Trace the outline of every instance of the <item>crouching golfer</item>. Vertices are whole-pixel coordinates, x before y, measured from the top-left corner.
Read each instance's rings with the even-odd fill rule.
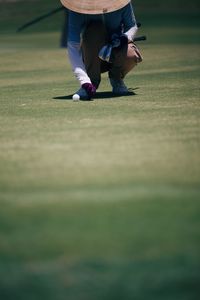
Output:
[[[73,71],[80,84],[80,88],[76,93],[84,100],[90,100],[94,97],[101,80],[101,73],[108,72],[109,80],[112,88],[112,92],[117,95],[125,95],[129,92],[123,80],[127,73],[143,60],[140,53],[133,41],[137,31],[137,26],[132,5],[130,0],[60,0],[63,5],[69,9],[68,26],[68,53]]]

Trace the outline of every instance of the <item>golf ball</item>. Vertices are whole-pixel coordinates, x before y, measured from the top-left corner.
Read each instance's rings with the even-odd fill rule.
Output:
[[[80,100],[80,96],[78,94],[74,94],[72,98],[74,102],[75,101],[79,101]]]

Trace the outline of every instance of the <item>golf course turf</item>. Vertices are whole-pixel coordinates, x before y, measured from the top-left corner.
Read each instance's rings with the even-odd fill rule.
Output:
[[[142,26],[138,35],[147,34],[147,41],[138,43],[144,59],[125,79],[126,85],[134,91],[131,96],[113,97],[106,73],[102,77],[102,81],[94,101],[73,102],[70,97],[79,87],[67,59],[66,50],[59,48],[61,15],[57,15],[50,20],[46,20],[23,32],[16,34],[15,29],[30,19],[47,11],[59,5],[59,1],[52,0],[48,9],[48,1],[36,1],[38,6],[28,13],[28,1],[22,1],[20,6],[15,2],[7,4],[1,2],[0,59],[0,269],[0,300],[154,300],[195,300],[199,298],[200,236],[200,204],[200,105],[199,77],[200,73],[199,17],[194,0],[191,12],[180,14],[163,12],[163,7],[157,9],[156,14],[146,11],[135,1]],[[11,19],[10,10],[18,12]]]

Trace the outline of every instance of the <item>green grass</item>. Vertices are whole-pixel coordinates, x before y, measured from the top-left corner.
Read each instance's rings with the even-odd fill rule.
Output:
[[[148,42],[139,44],[145,60],[126,77],[126,84],[135,89],[136,96],[113,98],[105,74],[95,101],[74,103],[68,98],[78,87],[66,57],[65,50],[58,48],[60,34],[56,31],[24,33],[17,35],[10,31],[1,33],[0,91],[0,298],[4,300],[62,300],[66,299],[73,300],[196,300],[199,296],[199,238],[200,158],[199,154],[200,142],[199,128],[200,124],[199,93],[199,49],[197,19],[190,25],[170,27],[163,24],[159,27],[147,18],[147,25],[140,32],[148,35]],[[180,25],[184,23],[180,17]]]

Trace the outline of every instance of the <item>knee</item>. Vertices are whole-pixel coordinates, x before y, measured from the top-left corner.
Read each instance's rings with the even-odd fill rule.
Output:
[[[139,50],[134,43],[129,43],[128,45],[127,54],[127,58],[130,60],[132,60],[136,63],[140,63],[142,60],[142,56]]]

